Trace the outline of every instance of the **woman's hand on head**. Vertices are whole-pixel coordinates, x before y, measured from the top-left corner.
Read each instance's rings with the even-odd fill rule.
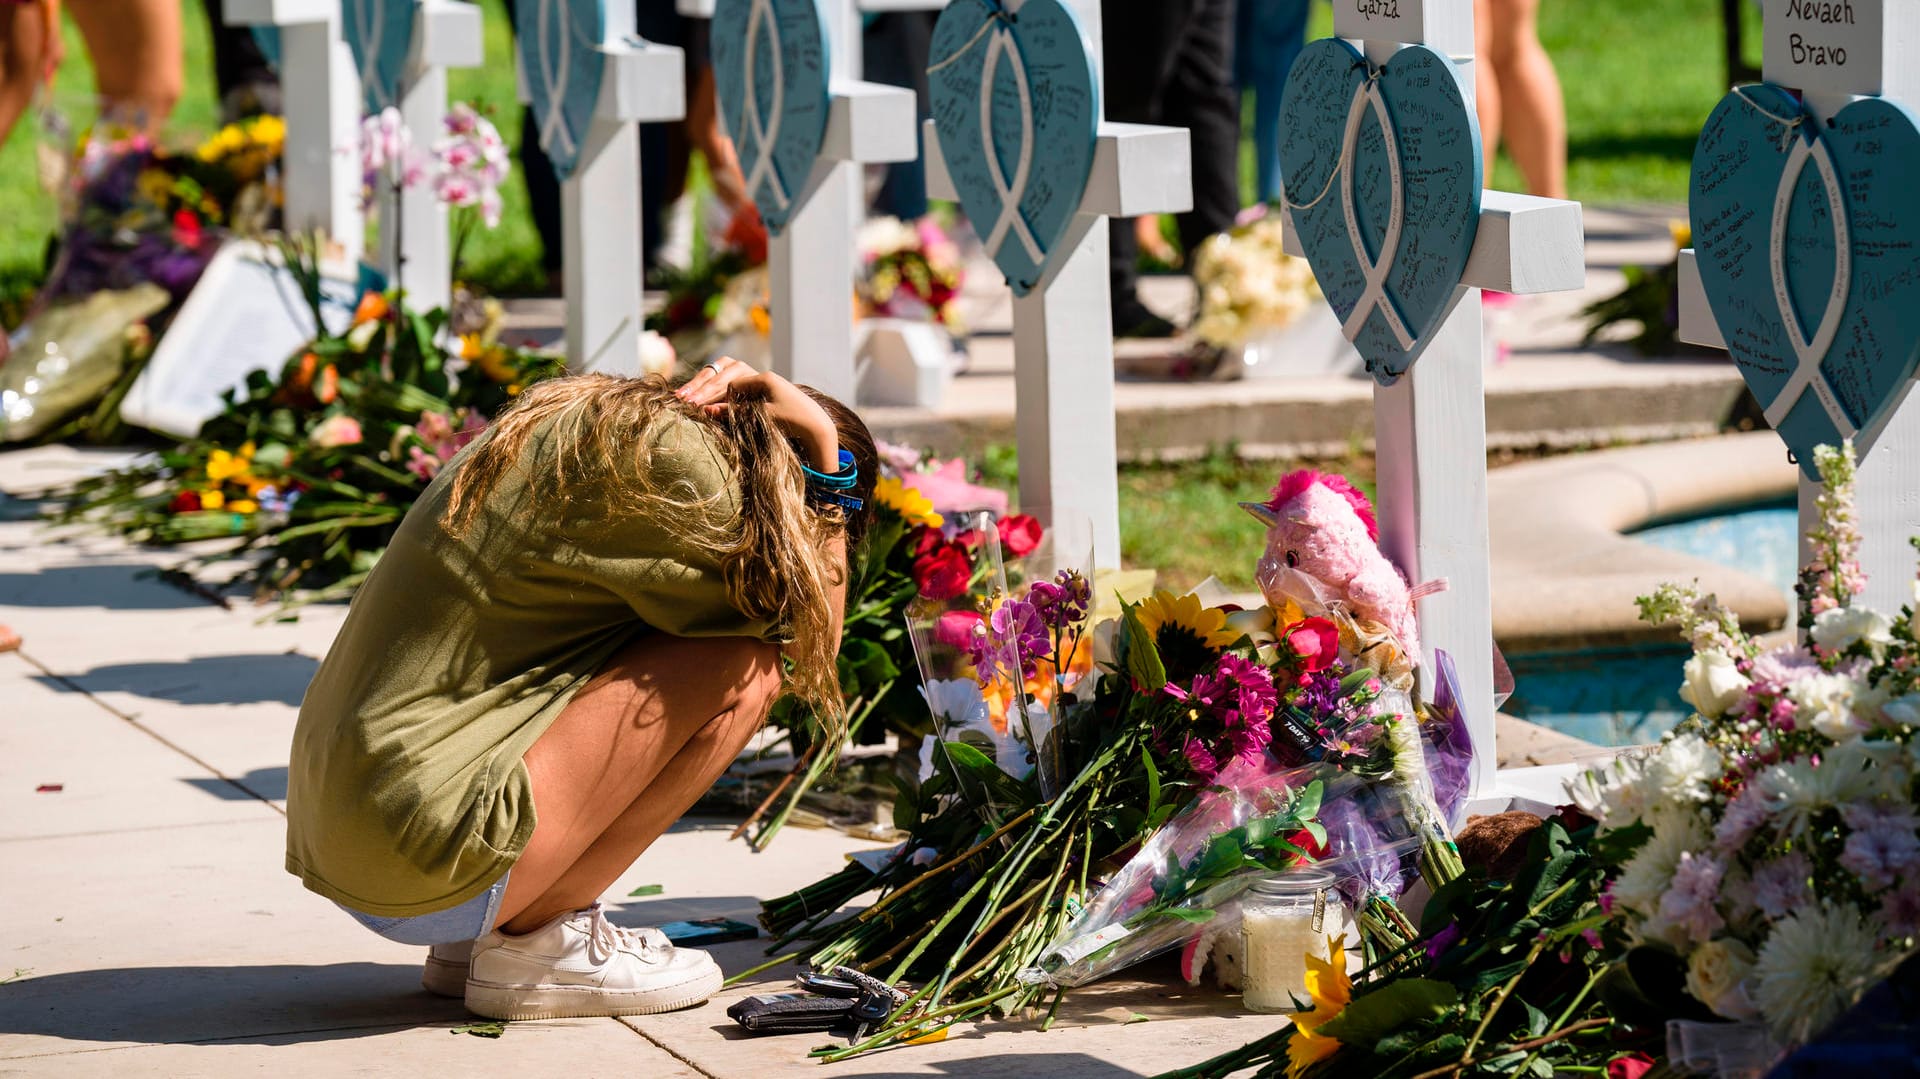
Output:
[[[785,378],[770,372],[762,372],[729,356],[713,360],[675,392],[683,400],[713,415],[723,410],[740,395],[764,393],[768,401],[769,415],[786,433],[804,446],[810,467],[830,474],[840,470],[838,436],[833,420],[820,405]]]

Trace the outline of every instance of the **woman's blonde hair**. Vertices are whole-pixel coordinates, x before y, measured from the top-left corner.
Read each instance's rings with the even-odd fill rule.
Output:
[[[834,738],[846,721],[837,674],[838,641],[829,590],[848,581],[848,562],[833,554],[832,539],[845,534],[850,559],[872,511],[850,514],[809,505],[801,457],[769,414],[765,398],[735,400],[714,417],[679,400],[670,384],[660,377],[632,379],[590,374],[543,381],[528,389],[463,456],[449,494],[447,522],[456,533],[465,532],[500,481],[517,467],[552,472],[527,481],[549,492],[556,506],[583,499],[603,500],[674,528],[678,543],[714,552],[721,564],[729,600],[746,617],[771,623],[789,638],[786,690],[808,705]],[[655,476],[682,472],[670,461],[654,466],[662,424],[677,415],[711,426],[729,471],[738,478],[740,513],[716,515],[712,501],[684,482],[661,486]],[[836,423],[842,447],[853,453],[862,479],[855,493],[870,507],[876,455],[870,434],[852,410],[808,389]],[[534,459],[527,451],[535,432],[551,428],[553,452]],[[619,467],[618,454],[635,455],[632,467]]]

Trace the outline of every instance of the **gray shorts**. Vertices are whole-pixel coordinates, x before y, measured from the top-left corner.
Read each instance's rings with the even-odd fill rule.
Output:
[[[342,904],[337,904],[363,925],[385,938],[403,944],[427,946],[458,943],[476,940],[494,928],[508,877],[503,876],[484,892],[453,908],[420,915],[396,917],[377,916],[355,910]]]

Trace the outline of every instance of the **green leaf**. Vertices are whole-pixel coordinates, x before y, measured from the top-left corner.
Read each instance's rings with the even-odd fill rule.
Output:
[[[1137,615],[1137,606],[1130,606],[1124,609],[1122,631],[1124,636],[1125,666],[1129,676],[1146,692],[1155,694],[1167,684],[1166,670],[1157,650],[1157,646]]]
[[[504,1035],[505,1023],[497,1020],[472,1021],[465,1025],[450,1028],[450,1034],[466,1034],[478,1037],[497,1039]]]
[[[635,888],[629,893],[629,897],[640,897],[661,895],[664,891],[664,886],[659,884],[647,884]]]
[[[1526,1031],[1528,1037],[1538,1037],[1546,1033],[1551,1020],[1544,1012],[1525,1000],[1520,1000],[1527,1016]]]
[[[1309,821],[1317,817],[1323,800],[1324,785],[1321,780],[1316,779],[1301,790],[1291,810],[1296,820]]]
[[[1163,911],[1166,915],[1189,924],[1202,924],[1212,921],[1216,916],[1216,912],[1209,909],[1199,909],[1180,907],[1171,907]]]
[[[1158,770],[1148,748],[1142,746],[1142,758],[1148,789],[1148,798],[1147,815],[1150,819],[1161,807],[1162,785]]]
[[[1318,1029],[1317,1033],[1336,1038],[1345,1044],[1370,1050],[1388,1036],[1410,1024],[1437,1018],[1458,1001],[1458,992],[1453,986],[1444,982],[1421,978],[1403,978],[1389,983],[1378,990],[1356,998],[1336,1017]]]

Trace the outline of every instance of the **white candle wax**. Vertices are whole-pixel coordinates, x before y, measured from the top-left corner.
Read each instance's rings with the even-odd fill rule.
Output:
[[[1299,1010],[1294,1000],[1306,1001],[1306,958],[1309,953],[1322,960],[1329,959],[1328,938],[1345,939],[1348,929],[1344,907],[1337,900],[1327,903],[1317,918],[1313,905],[1281,906],[1249,905],[1242,917],[1243,1004],[1254,1012],[1287,1013]]]

